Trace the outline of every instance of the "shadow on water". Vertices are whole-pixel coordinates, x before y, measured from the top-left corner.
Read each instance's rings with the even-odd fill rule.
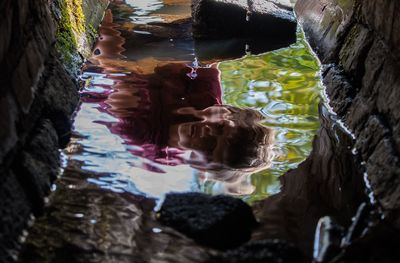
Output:
[[[362,180],[356,168],[354,156],[351,152],[352,138],[341,130],[331,114],[322,106],[318,109],[320,90],[318,64],[299,33],[299,40],[288,48],[271,52],[258,56],[249,56],[249,53],[259,54],[289,45],[288,40],[267,45],[262,41],[236,40],[205,42],[195,42],[189,36],[188,1],[114,1],[106,13],[92,57],[83,67],[81,101],[74,120],[74,135],[64,153],[65,160],[64,173],[57,183],[44,216],[39,218],[32,229],[20,262],[156,262],[202,262],[215,251],[197,245],[191,240],[157,222],[153,208],[166,192],[202,191],[213,194],[224,193],[237,195],[254,204],[254,210],[261,224],[252,239],[281,238],[295,242],[309,256],[317,219],[324,215],[331,215],[344,225],[348,225],[359,203],[364,200]],[[220,62],[227,58],[236,60]]]

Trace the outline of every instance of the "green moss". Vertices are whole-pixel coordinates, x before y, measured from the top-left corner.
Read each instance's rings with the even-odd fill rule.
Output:
[[[92,37],[95,37],[97,34],[97,30],[92,26],[94,25],[89,24],[88,26],[88,30],[86,31],[90,31],[89,32]]]
[[[58,3],[61,15],[58,21],[58,26],[56,34],[57,38],[56,47],[60,55],[62,60],[67,64],[67,67],[75,67],[74,63],[75,63],[77,56],[77,51],[82,42],[81,40],[86,34],[86,23],[85,18],[82,7],[82,0],[58,0],[57,3]]]
[[[83,12],[82,5],[83,5],[82,0],[65,0],[66,6],[70,16],[70,24],[75,34],[77,35],[81,34],[85,32],[85,17]]]
[[[58,23],[57,33],[56,34],[57,38],[56,47],[65,62],[69,64],[72,63],[73,53],[77,46],[77,42],[72,28],[71,21],[71,14],[66,1],[59,1],[60,5],[61,17]]]

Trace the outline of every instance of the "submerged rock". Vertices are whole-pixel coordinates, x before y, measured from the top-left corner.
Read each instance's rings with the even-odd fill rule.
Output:
[[[296,35],[296,20],[291,7],[276,3],[276,1],[262,0],[250,0],[246,1],[240,0],[192,0],[193,36],[196,38],[209,38],[240,37],[276,38],[287,39],[295,39]]]
[[[211,258],[207,263],[261,263],[265,262],[272,263],[299,263],[304,262],[304,258],[302,254],[298,248],[282,240],[261,240],[257,241],[252,241],[236,249],[230,250],[220,255]]]
[[[252,229],[256,224],[251,208],[241,200],[232,197],[220,195],[216,196],[211,196],[200,193],[173,193],[167,195],[165,200],[161,208],[159,220],[164,224],[177,230],[205,245],[219,249],[224,249],[236,247],[250,239]]]

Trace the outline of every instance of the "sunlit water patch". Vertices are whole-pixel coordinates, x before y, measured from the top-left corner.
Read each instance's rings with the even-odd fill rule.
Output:
[[[256,189],[249,198],[254,200],[279,191],[278,177],[288,170],[294,168],[309,155],[312,147],[312,140],[319,126],[318,113],[318,104],[320,100],[321,85],[319,71],[319,63],[311,52],[300,31],[297,42],[289,47],[258,56],[248,56],[238,60],[222,62],[219,67],[221,71],[221,76],[224,94],[224,103],[241,107],[248,107],[259,110],[266,117],[262,122],[265,126],[273,128],[275,132],[274,157],[271,167],[253,175],[251,180]]]

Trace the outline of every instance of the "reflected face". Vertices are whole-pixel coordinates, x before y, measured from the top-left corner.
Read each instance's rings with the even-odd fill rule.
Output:
[[[262,117],[258,112],[250,109],[241,109],[228,106],[215,106],[202,110],[196,110],[189,108],[179,110],[178,113],[183,114],[190,114],[201,120],[198,121],[188,122],[172,126],[170,130],[170,145],[183,149],[194,151],[189,162],[192,166],[201,170],[213,171],[216,172],[227,169],[245,172],[247,173],[268,167],[270,163],[272,140],[273,135],[272,130],[259,124]]]
[[[190,109],[181,109],[179,113],[184,114],[191,114],[200,119],[200,121],[188,122],[172,126],[175,142],[172,143],[184,149],[189,149],[207,154],[215,153],[214,155],[213,162],[221,162],[222,148],[234,134],[237,126],[232,120],[231,112],[226,108],[218,106],[214,106],[206,109],[198,111]]]

